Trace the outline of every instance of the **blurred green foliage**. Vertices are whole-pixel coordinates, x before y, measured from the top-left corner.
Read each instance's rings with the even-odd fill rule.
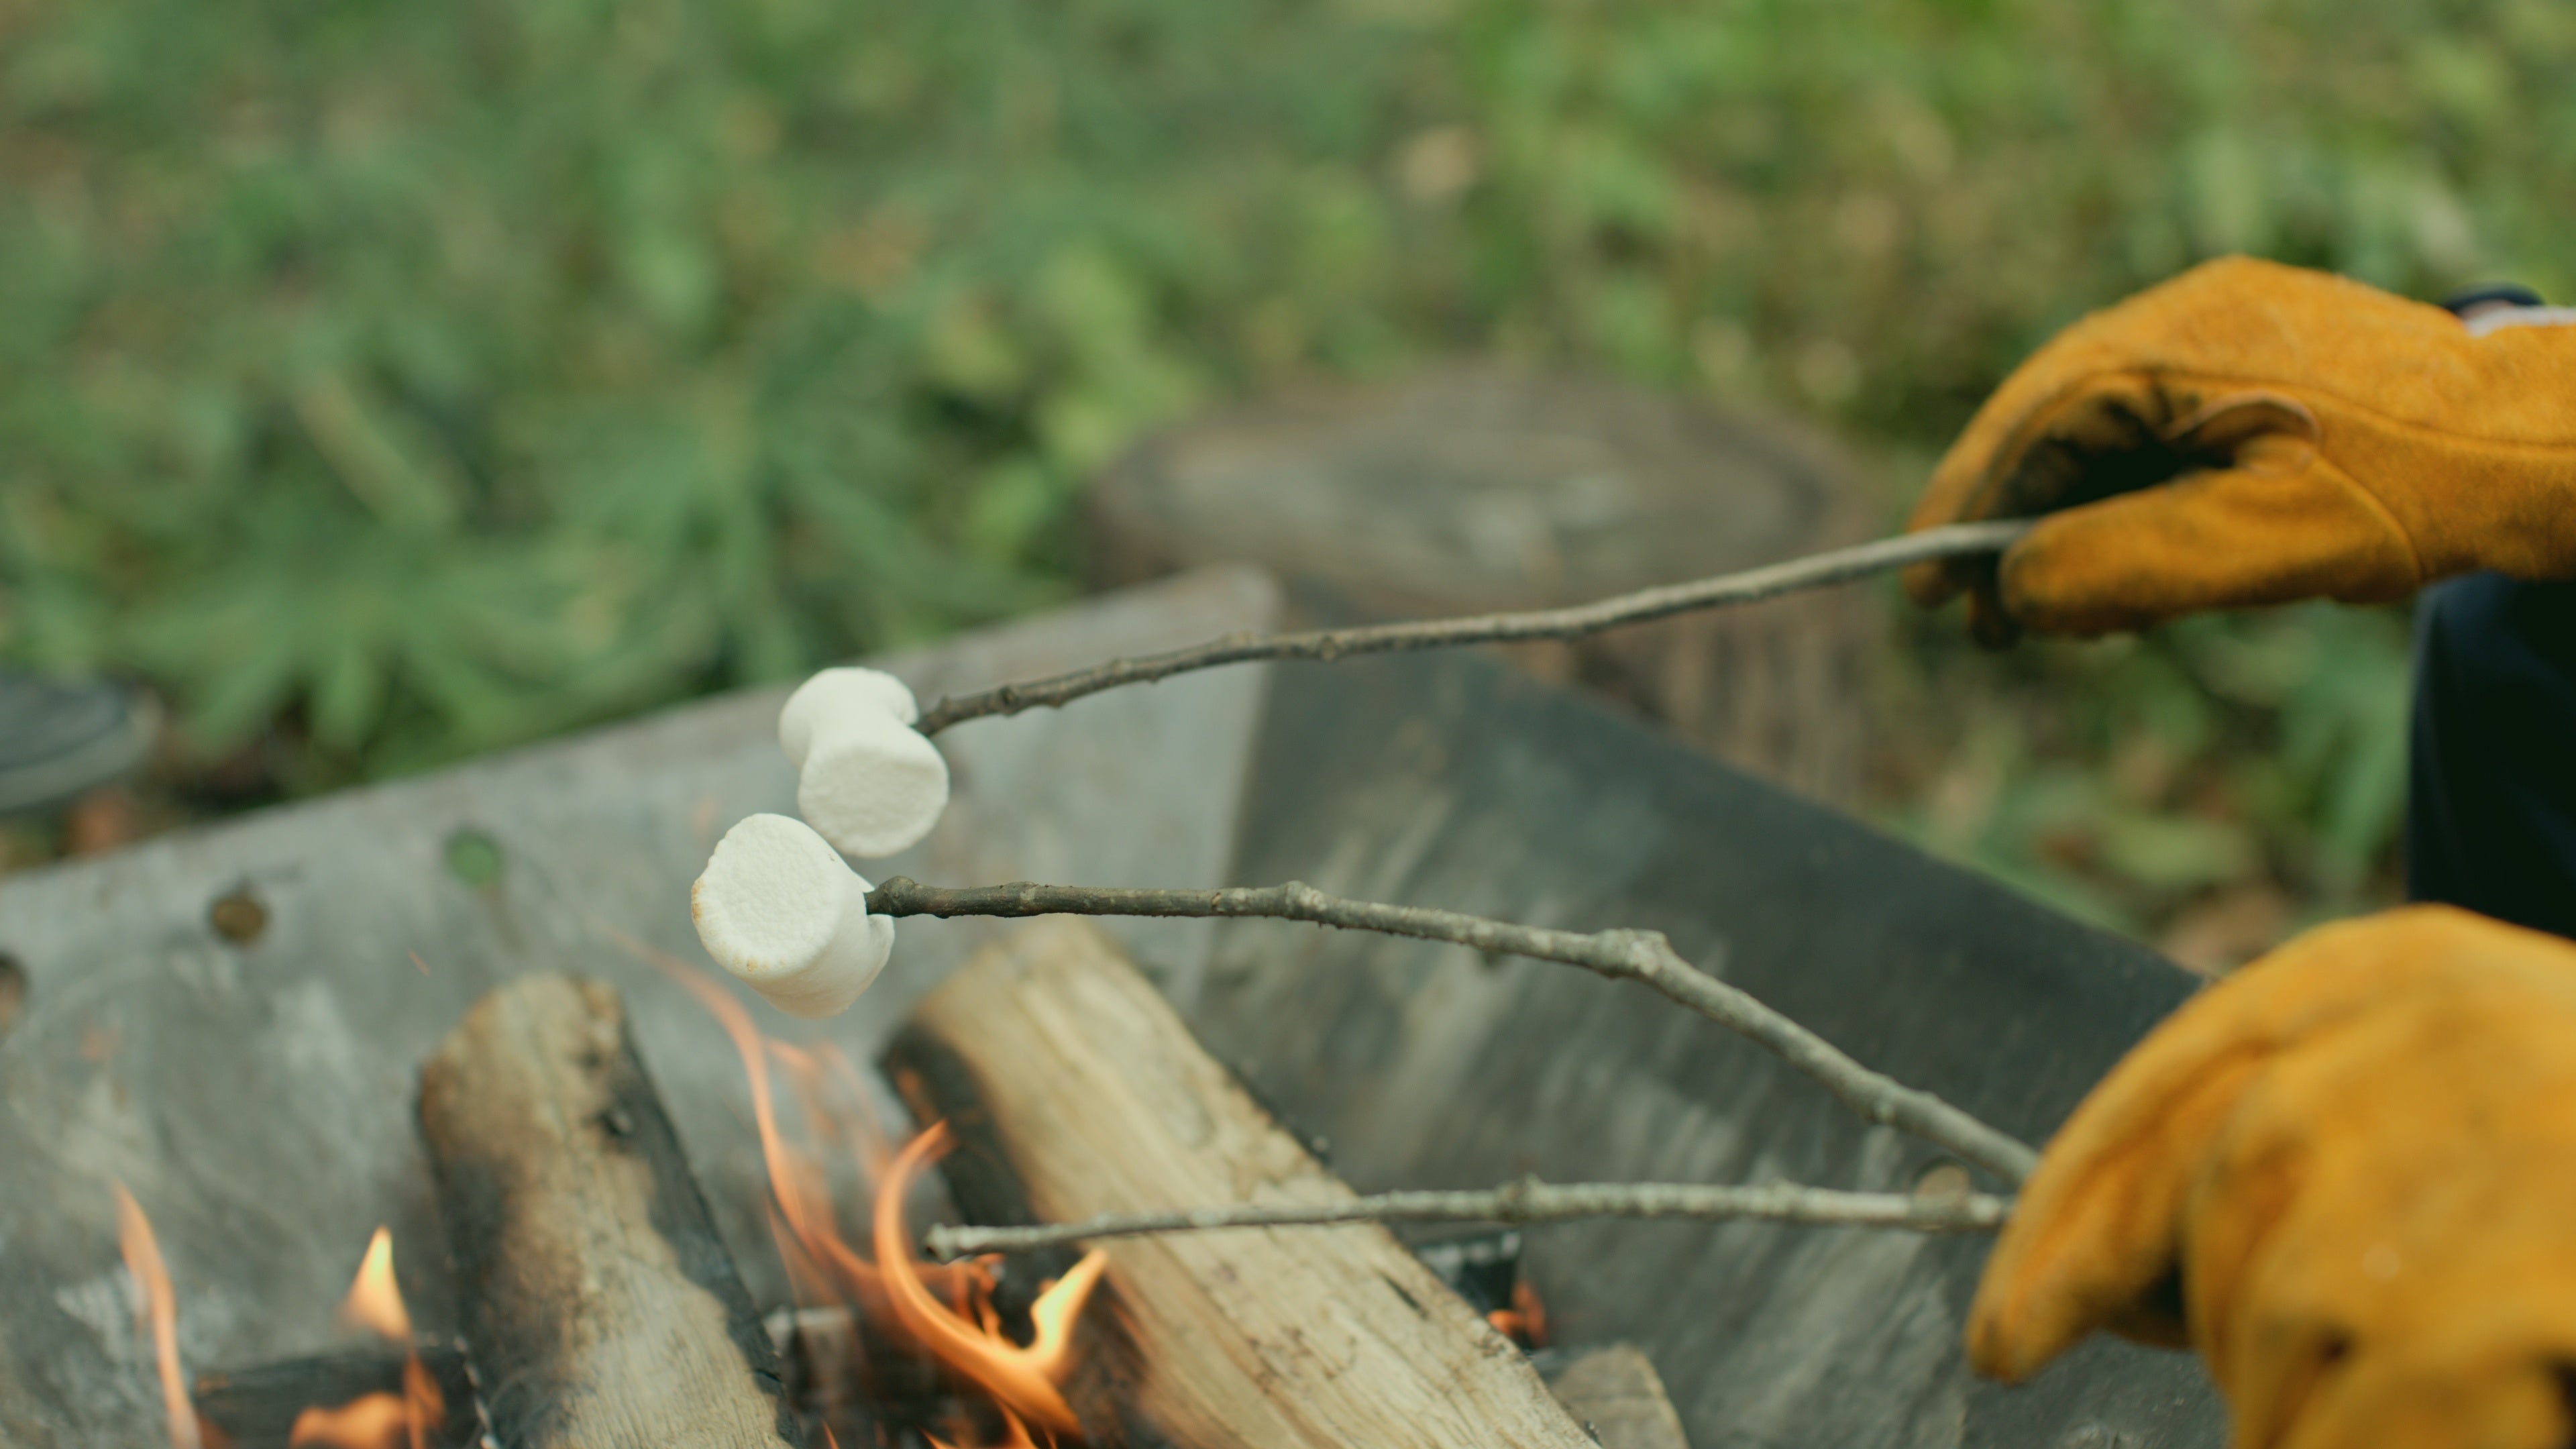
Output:
[[[1374,373],[1464,350],[1587,366],[1676,387],[1781,400],[1881,438],[1935,446],[2014,359],[2068,318],[2218,251],[2261,251],[2421,294],[2488,273],[2576,289],[2576,9],[2559,0],[1429,0],[735,0],[468,0],[432,7],[371,0],[0,0],[0,655],[141,672],[170,692],[202,757],[283,730],[305,787],[416,765],[1025,607],[1065,587],[1068,505],[1081,478],[1140,431],[1208,398],[1308,375]],[[2228,735],[2185,699],[2245,700],[2281,754],[2247,810],[2306,810],[2324,859],[2367,862],[2387,832],[2389,621],[2304,614],[2182,635],[2074,675],[2117,677],[2075,737],[2142,710],[2194,760]],[[2143,823],[2096,846],[2177,891],[2255,848]],[[1956,848],[2026,857],[2082,788],[1992,812]]]
[[[2392,900],[2397,890],[2393,844],[2404,806],[2409,668],[2403,612],[2317,605],[2241,616],[2190,618],[2153,635],[1978,658],[1928,620],[1911,621],[1914,647],[1881,679],[1886,713],[1916,727],[1881,740],[1891,823],[1936,851],[1977,864],[2078,915],[2116,929],[2156,935],[2181,958],[2212,968],[2235,964],[2298,924]]]

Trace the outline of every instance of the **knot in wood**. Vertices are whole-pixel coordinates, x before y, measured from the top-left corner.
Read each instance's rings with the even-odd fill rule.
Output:
[[[1594,938],[1614,960],[1604,963],[1603,969],[1641,977],[1652,977],[1662,974],[1677,957],[1663,932],[1637,928],[1615,928],[1598,933]]]

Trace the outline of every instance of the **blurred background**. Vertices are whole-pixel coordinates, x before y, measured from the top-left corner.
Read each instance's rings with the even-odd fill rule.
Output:
[[[408,771],[1050,604],[1081,587],[1081,490],[1139,438],[1227,401],[1325,381],[1388,380],[1446,358],[1501,359],[1803,417],[1838,433],[1866,479],[1874,532],[1894,527],[1937,450],[2014,360],[2071,318],[2212,254],[2250,250],[2426,296],[2489,277],[2576,292],[2576,6],[2545,0],[1454,0],[665,0],[388,3],[0,0],[0,661],[148,683],[174,723],[143,776],[75,809],[0,826],[8,866],[109,846],[186,820]],[[1859,807],[1893,829],[2204,967],[2228,966],[2301,922],[2391,898],[2403,776],[2406,621],[2401,611],[2304,609],[2194,622],[2144,639],[1978,654],[1954,615],[1919,617],[1880,587]]]

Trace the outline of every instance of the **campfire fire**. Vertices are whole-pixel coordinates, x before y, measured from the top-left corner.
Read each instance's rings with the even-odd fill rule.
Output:
[[[379,1225],[339,1314],[345,1326],[373,1333],[404,1348],[403,1393],[368,1393],[341,1405],[307,1407],[297,1417],[290,1432],[290,1449],[427,1449],[446,1412],[439,1385],[419,1357],[407,1311],[394,1276],[391,1232]],[[219,1449],[224,1437],[201,1425],[177,1349],[177,1298],[147,1215],[121,1182],[115,1188],[121,1253],[136,1290],[138,1326],[152,1341],[171,1449]]]
[[[849,1331],[827,1336],[845,1359],[828,1368],[852,1383],[870,1383],[901,1367],[881,1360],[907,1354],[935,1367],[946,1383],[941,1412],[912,1426],[934,1449],[1050,1449],[1079,1439],[1080,1426],[1060,1387],[1070,1373],[1075,1323],[1106,1269],[1106,1255],[1090,1252],[1027,1306],[1028,1341],[1014,1339],[997,1296],[999,1256],[942,1265],[917,1259],[905,1222],[905,1199],[921,1174],[952,1145],[944,1126],[935,1125],[896,1150],[879,1127],[859,1072],[835,1045],[808,1048],[763,1037],[739,1002],[709,978],[665,956],[659,962],[715,1015],[743,1056],[771,1191],[769,1222],[799,1310],[838,1315]],[[339,1310],[341,1324],[403,1349],[402,1392],[371,1391],[339,1404],[312,1404],[297,1412],[287,1439],[292,1449],[429,1449],[450,1412],[436,1376],[422,1360],[394,1270],[392,1234],[378,1227]],[[171,1449],[221,1449],[225,1436],[200,1420],[178,1352],[176,1293],[148,1218],[131,1193],[118,1183],[115,1195],[120,1247],[135,1291],[138,1331],[151,1341]],[[868,1254],[843,1234],[822,1147],[791,1140],[783,1128],[770,1067],[784,1067],[798,1116],[812,1139],[845,1156],[872,1186]],[[820,1425],[825,1443],[839,1443],[829,1422]]]
[[[926,1349],[992,1394],[1015,1434],[1023,1419],[1052,1434],[1070,1434],[1079,1426],[1057,1388],[1068,1363],[1073,1322],[1106,1267],[1106,1255],[1095,1249],[1041,1295],[1030,1310],[1033,1340],[1023,1348],[1003,1336],[991,1299],[989,1274],[972,1274],[968,1310],[954,1310],[932,1298],[912,1261],[903,1223],[902,1198],[914,1175],[950,1146],[945,1124],[936,1124],[909,1143],[878,1187],[874,1211],[873,1245],[884,1268],[883,1280],[896,1317]]]
[[[202,1449],[203,1439],[178,1355],[175,1293],[147,1216],[122,1182],[114,1184],[121,1252],[137,1293],[137,1324],[152,1340],[172,1449]]]
[[[300,1413],[290,1433],[290,1449],[312,1445],[332,1449],[426,1449],[430,1436],[444,1421],[446,1409],[439,1387],[422,1362],[394,1273],[390,1230],[379,1225],[340,1312],[345,1326],[371,1332],[406,1350],[402,1393],[372,1392],[339,1407],[311,1407]]]
[[[723,1026],[746,1064],[756,1130],[771,1181],[771,1229],[799,1308],[848,1311],[886,1341],[929,1357],[956,1379],[980,1391],[1001,1428],[997,1449],[1036,1449],[1077,1437],[1080,1426],[1060,1387],[1070,1371],[1074,1324],[1107,1267],[1106,1255],[1094,1250],[1043,1291],[1027,1310],[1032,1334],[1024,1345],[1007,1334],[996,1298],[996,1257],[938,1266],[915,1258],[904,1220],[904,1201],[915,1180],[952,1145],[944,1125],[934,1125],[894,1152],[878,1125],[856,1070],[834,1044],[811,1049],[762,1037],[741,1002],[703,974],[655,952],[657,963],[690,991]],[[840,1144],[872,1187],[870,1257],[861,1255],[843,1235],[821,1157],[783,1134],[768,1067],[774,1061],[786,1069],[801,1117],[815,1137]],[[923,1433],[938,1449],[975,1449],[980,1441],[970,1418],[961,1415],[950,1427],[954,1441]],[[874,1365],[854,1361],[836,1367],[865,1379]]]
[[[1237,1358],[1189,1359],[1198,1326],[1136,1316],[1156,1298],[1150,1276],[1124,1276],[1119,1330],[1105,1359],[1088,1354],[1075,1391],[1077,1321],[1107,1272],[1108,1255],[1094,1249],[1030,1297],[1022,1263],[993,1255],[940,1265],[919,1259],[906,1202],[955,1139],[941,1122],[895,1147],[879,1122],[880,1087],[832,1043],[795,1044],[764,1037],[741,1002],[712,979],[658,953],[653,956],[717,1021],[740,1054],[767,1176],[766,1212],[794,1306],[769,1327],[789,1353],[780,1376],[768,1376],[757,1415],[794,1438],[787,1414],[804,1419],[807,1442],[935,1449],[1075,1449],[1103,1411],[1115,1417],[1114,1440],[1140,1423],[1191,1422],[1229,1391],[1256,1405],[1265,1387],[1225,1388]],[[236,1438],[293,1449],[431,1449],[501,1427],[471,1392],[466,1346],[421,1348],[396,1276],[392,1233],[376,1228],[338,1312],[342,1327],[388,1344],[259,1370],[206,1375],[192,1396],[179,1354],[178,1306],[172,1278],[142,1207],[120,1183],[114,1191],[119,1237],[135,1300],[138,1336],[150,1338],[170,1449],[226,1449]],[[1502,1246],[1468,1255],[1488,1322],[1527,1347],[1546,1340],[1545,1311],[1524,1284],[1491,1281],[1515,1250],[1507,1234]],[[474,1315],[486,1299],[468,1298],[467,1316],[476,1341],[514,1367],[528,1348]],[[1177,1382],[1195,1396],[1147,1402],[1144,1421],[1130,1421],[1138,1391]],[[658,1135],[606,1128],[615,1153],[670,1139],[657,1116]],[[903,1075],[905,1097],[957,1110],[969,1104],[931,1094]],[[424,1132],[436,1153],[441,1125],[424,1085]],[[596,1002],[557,977],[549,1001]],[[1353,1270],[1375,1283],[1396,1284],[1393,1265]],[[1139,1352],[1159,1370],[1140,1379],[1124,1376]],[[1198,1365],[1195,1378],[1161,1372],[1175,1357]],[[1395,1285],[1411,1324],[1425,1302]],[[1158,1324],[1159,1338],[1137,1338],[1139,1323]],[[1402,1269],[1423,1270],[1388,1241]],[[737,1316],[753,1307],[733,1283]],[[511,1080],[504,1101],[522,1101],[522,1085]],[[568,1051],[593,1051],[585,1034]]]

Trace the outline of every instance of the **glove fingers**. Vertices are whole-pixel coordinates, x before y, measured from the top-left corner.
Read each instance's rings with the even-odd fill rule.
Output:
[[[1979,495],[1995,452],[2018,419],[2018,411],[2007,411],[2008,400],[2000,391],[1985,404],[1945,454],[1908,520],[1908,532],[1985,519]],[[1909,566],[1901,575],[1908,594],[1920,607],[1938,607],[1963,590],[1973,587],[1981,572],[1991,576],[1991,558],[1927,561]]]
[[[2025,1187],[1989,1261],[1972,1307],[1966,1335],[1970,1362],[1980,1373],[2017,1382],[2098,1328],[2117,1326],[2153,1341],[2174,1343],[2182,1336],[2178,1313],[2158,1303],[2178,1267],[2181,1216],[2192,1175],[2261,1059],[2253,1052],[2240,1052],[2207,1072],[2143,1072],[2143,1076],[2183,1078],[2168,1092],[2154,1090],[2164,1084],[2123,1081],[2129,1062],[2088,1099]]]
[[[2084,635],[2139,629],[2194,611],[2332,596],[2352,603],[2397,597],[2417,586],[2422,572],[2410,543],[2382,507],[2295,436],[2272,434],[2238,451],[2236,466],[2188,475],[2170,483],[2068,509],[2043,521],[2002,559],[1999,575],[2001,603],[2012,616],[2035,631]]]
[[[1982,411],[1944,457],[1909,523],[1913,530],[1949,523],[2032,516],[2162,481],[2183,466],[2164,436],[2172,407],[2154,379],[2135,373],[2107,371],[2067,385],[2061,377],[2052,394],[2032,397],[2030,385],[2010,386]],[[1991,559],[1969,558],[1916,564],[1905,576],[1908,590],[1918,603],[1933,607],[1963,590],[1976,590],[1993,576]],[[2026,369],[2042,376],[2062,373],[2045,349]],[[1991,626],[1978,630],[1981,641],[2001,632]]]
[[[2184,1336],[2179,1305],[2167,1291],[2179,1270],[2181,1225],[2190,1194],[2245,1092],[2284,1046],[2368,1006],[2457,950],[2456,937],[2478,942],[2502,929],[2443,908],[2419,908],[2313,931],[2194,997],[2142,1041],[2089,1093],[2049,1145],[1989,1258],[1966,1333],[1971,1363],[1983,1374],[2019,1381],[2096,1328],[2112,1328],[2151,1342],[2172,1343]]]
[[[2517,1432],[2492,1411],[2576,1347],[2576,1249],[2565,1227],[2576,1196],[2576,1065],[2565,1048],[2576,1021],[2576,952],[2560,945],[2547,965],[2492,946],[2430,979],[2388,981],[2364,1010],[2286,1051],[2246,1095],[2194,1189],[2187,1236],[2194,1337],[2233,1408],[2237,1444],[2278,1444],[2299,1424],[2344,1419],[2343,1444],[2564,1446],[2564,1427],[2524,1414]],[[2396,1433],[2400,1412],[2424,1422],[2484,1420],[2479,1433]],[[2344,1414],[2364,1399],[2373,1407],[2358,1418]]]

